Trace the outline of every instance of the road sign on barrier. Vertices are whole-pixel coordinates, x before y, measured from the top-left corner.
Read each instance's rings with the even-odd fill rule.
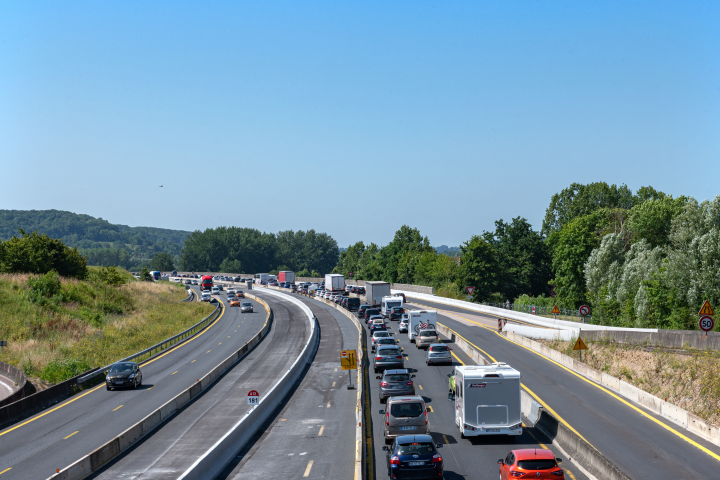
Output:
[[[357,354],[356,350],[342,350],[341,353],[341,370],[350,370],[357,369]]]
[[[251,390],[248,394],[248,404],[251,405],[258,405],[259,403],[259,394],[256,390]]]
[[[579,312],[580,316],[588,316],[590,313],[590,307],[586,305],[582,305],[579,309]]]
[[[707,332],[713,329],[714,327],[714,321],[712,317],[705,315],[707,316],[702,316],[699,320],[699,328],[705,332]]]
[[[708,300],[705,300],[704,304],[703,305],[698,314],[702,316],[709,315],[711,316],[714,315],[714,311]]]
[[[555,315],[560,314],[560,311],[557,305],[554,305],[553,310],[552,308],[551,314]]]

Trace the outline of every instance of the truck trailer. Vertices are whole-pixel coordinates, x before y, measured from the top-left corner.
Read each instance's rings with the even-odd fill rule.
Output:
[[[345,286],[345,279],[344,275],[340,274],[325,274],[325,291],[343,291]]]
[[[381,306],[382,298],[391,295],[390,283],[386,282],[378,281],[368,281],[365,283],[366,295],[366,302],[371,305],[376,306]]]
[[[455,392],[454,399],[456,416],[455,422],[459,429],[462,439],[469,436],[492,435],[507,435],[518,436],[522,434],[520,372],[504,363],[494,363],[489,365],[456,366],[454,370],[455,380]]]
[[[278,274],[278,281],[282,283],[294,283],[295,281],[295,273],[291,271],[280,271]]]
[[[414,342],[418,334],[421,329],[437,329],[436,323],[437,312],[434,310],[409,310],[407,313],[409,322],[407,331],[409,342]]]

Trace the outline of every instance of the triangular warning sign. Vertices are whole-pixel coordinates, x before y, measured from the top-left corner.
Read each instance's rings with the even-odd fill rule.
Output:
[[[578,337],[578,338],[573,348],[573,350],[586,350],[588,349],[581,337]]]
[[[557,305],[554,305],[553,310],[552,308],[551,314],[560,314],[560,311]]]
[[[704,304],[703,305],[698,314],[699,315],[714,315],[714,311],[708,300],[705,300]]]

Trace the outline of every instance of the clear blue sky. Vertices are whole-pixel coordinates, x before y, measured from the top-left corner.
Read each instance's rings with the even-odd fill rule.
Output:
[[[276,2],[266,0],[221,2],[30,2],[0,1],[0,209],[61,209],[101,217],[115,223],[191,230],[224,225],[246,226],[272,232],[312,228],[332,234],[342,247],[359,240],[386,244],[402,223],[418,228],[435,245],[456,245],[494,226],[495,219],[524,216],[538,229],[551,196],[573,182],[625,183],[634,190],[647,184],[674,195],[688,195],[703,199],[715,197],[720,169],[720,2],[604,1],[301,1]]]

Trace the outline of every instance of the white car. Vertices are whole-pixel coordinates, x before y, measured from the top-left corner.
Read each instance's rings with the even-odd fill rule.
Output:
[[[213,286],[211,292],[214,295],[219,295],[220,293],[220,288],[217,286]]]
[[[228,292],[227,295],[228,301],[232,299],[236,298],[236,294],[233,292]]]
[[[241,305],[241,311],[242,313],[253,312],[253,308],[252,303],[248,302],[243,302]]]
[[[399,332],[403,332],[407,333],[409,323],[409,319],[405,316],[406,314],[403,315],[406,317],[401,319],[399,326]]]
[[[235,289],[233,288],[228,288],[227,293],[228,295],[233,294],[235,293]]]
[[[211,301],[211,297],[210,293],[206,292],[203,292],[201,295],[200,300],[204,302],[209,302]]]

